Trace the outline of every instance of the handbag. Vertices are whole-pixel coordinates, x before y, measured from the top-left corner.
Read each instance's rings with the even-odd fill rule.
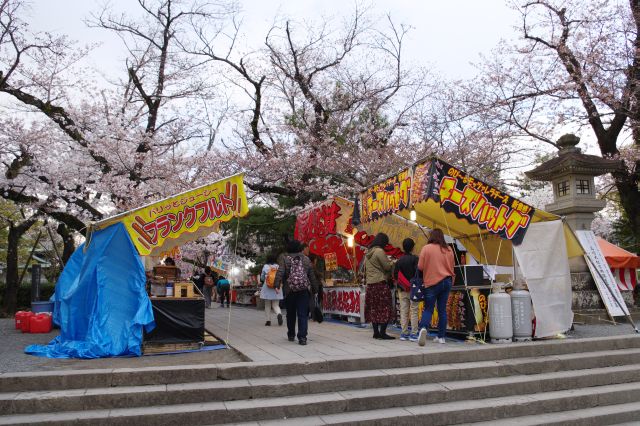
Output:
[[[400,288],[405,292],[410,291],[411,285],[410,281],[406,278],[402,272],[403,271],[398,271],[397,283]]]
[[[309,292],[309,318],[316,322],[321,323],[324,319],[321,307],[318,301],[317,294],[313,294],[312,292]]]
[[[416,268],[416,272],[413,278],[410,279],[410,285],[411,283],[410,292],[410,300],[415,301],[421,301],[424,299],[424,295],[425,291],[423,285],[422,272]]]
[[[318,301],[317,296],[316,294],[315,296],[313,296],[315,299],[315,305],[312,311],[312,318],[315,322],[320,323],[322,323],[324,319],[322,309]]]

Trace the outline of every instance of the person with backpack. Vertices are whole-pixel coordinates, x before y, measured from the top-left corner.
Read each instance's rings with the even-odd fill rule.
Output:
[[[230,304],[230,283],[228,279],[221,275],[216,284],[216,289],[219,295],[220,307],[224,307],[226,298],[226,307],[228,308]]]
[[[214,288],[217,278],[217,274],[208,266],[206,266],[203,272],[192,277],[192,280],[198,288],[203,295],[205,299],[205,304],[206,308],[210,308],[212,299],[212,292]]]
[[[418,316],[419,302],[411,300],[410,295],[410,289],[411,287],[410,280],[416,273],[419,257],[413,254],[413,250],[415,246],[414,240],[410,238],[406,238],[402,243],[404,252],[403,256],[397,261],[393,272],[394,278],[397,284],[398,291],[397,293],[400,305],[400,315],[401,331],[400,340],[407,341],[417,342],[418,338]],[[411,334],[408,329],[409,319],[411,324]]]
[[[366,287],[365,300],[365,322],[371,322],[374,332],[373,339],[391,340],[396,338],[386,333],[388,323],[394,319],[395,315],[395,309],[392,305],[392,298],[388,283],[394,263],[386,255],[384,249],[389,243],[389,239],[387,235],[383,233],[378,233],[370,243],[364,261],[364,270]]]
[[[275,288],[275,280],[279,266],[277,261],[277,257],[275,253],[270,253],[266,259],[266,263],[263,267],[261,272],[260,279],[262,286],[260,292],[260,298],[264,300],[266,321],[265,326],[270,326],[271,324],[272,310],[277,316],[278,325],[282,327],[283,319],[279,303],[283,298],[283,295],[280,289]]]
[[[317,293],[318,284],[310,259],[302,253],[303,248],[301,243],[296,240],[289,240],[286,247],[287,253],[281,256],[279,260],[279,267],[276,275],[275,288],[282,288],[287,314],[287,332],[288,340],[293,342],[297,336],[300,345],[307,345],[309,306],[309,301],[312,293]],[[298,331],[296,336],[296,318],[298,325]]]

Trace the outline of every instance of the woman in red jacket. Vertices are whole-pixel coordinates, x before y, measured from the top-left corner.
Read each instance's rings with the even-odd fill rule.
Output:
[[[438,334],[433,342],[440,343],[445,343],[445,339],[447,320],[446,307],[449,294],[453,283],[454,271],[454,255],[450,247],[446,244],[443,232],[439,229],[433,229],[428,240],[428,244],[423,247],[419,255],[418,268],[423,274],[423,280],[425,308],[419,324],[420,332],[418,338],[418,345],[425,346],[427,336],[427,328],[431,320],[434,308],[437,303],[438,315]]]

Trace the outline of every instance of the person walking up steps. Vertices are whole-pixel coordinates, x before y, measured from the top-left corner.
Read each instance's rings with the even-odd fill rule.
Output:
[[[439,229],[433,229],[428,240],[428,244],[423,247],[419,256],[418,269],[423,272],[424,300],[425,306],[419,326],[420,330],[418,340],[419,346],[425,346],[427,337],[427,328],[431,320],[434,308],[437,303],[438,315],[438,333],[433,342],[445,344],[445,340],[447,320],[446,305],[453,282],[454,272],[454,255],[450,247],[446,244],[443,232]]]
[[[275,288],[275,280],[279,266],[277,262],[277,257],[275,253],[271,253],[267,256],[266,263],[262,269],[260,277],[262,284],[260,294],[260,298],[264,300],[266,321],[265,326],[271,326],[272,311],[276,314],[278,323],[281,327],[283,320],[279,303],[283,299],[283,295],[280,289]]]
[[[366,286],[365,301],[365,322],[371,322],[374,332],[373,339],[391,340],[396,338],[386,333],[388,322],[392,321],[395,315],[392,305],[391,291],[387,283],[392,271],[393,263],[386,255],[383,248],[389,244],[389,239],[387,235],[383,233],[378,233],[370,244],[364,260],[364,269]]]
[[[309,297],[317,292],[318,284],[309,258],[302,253],[303,248],[300,242],[296,240],[292,240],[287,243],[287,253],[280,257],[278,270],[276,275],[275,288],[283,290],[287,315],[287,334],[288,340],[294,342],[296,335],[296,318],[298,325],[297,337],[300,345],[306,345],[307,341],[309,309]]]

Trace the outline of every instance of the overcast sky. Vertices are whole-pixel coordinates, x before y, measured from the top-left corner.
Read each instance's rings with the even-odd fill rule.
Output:
[[[389,12],[395,22],[410,25],[414,29],[409,33],[406,43],[406,57],[409,63],[424,65],[449,78],[470,77],[474,72],[470,62],[477,61],[479,53],[488,53],[502,38],[514,38],[514,27],[518,22],[517,13],[507,7],[505,0],[460,0],[456,1],[376,0],[372,9],[374,15],[382,17]],[[33,30],[63,33],[82,43],[101,43],[101,47],[92,54],[91,61],[94,66],[108,73],[122,72],[125,53],[118,38],[108,31],[88,28],[84,22],[91,12],[99,11],[105,0],[31,0],[31,25]],[[240,0],[245,32],[249,30],[248,38],[255,37],[256,49],[276,16],[287,17],[300,21],[325,16],[346,17],[353,11],[355,3],[347,0]],[[110,0],[114,10],[135,13],[138,3],[133,0]]]

